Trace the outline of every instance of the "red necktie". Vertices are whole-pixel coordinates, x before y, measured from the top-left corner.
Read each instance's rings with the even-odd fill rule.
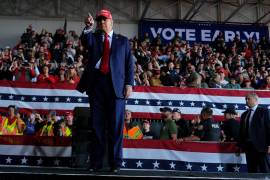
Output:
[[[103,55],[101,61],[101,65],[100,69],[103,74],[107,74],[109,71],[109,60],[110,50],[110,46],[109,41],[108,34],[105,33],[104,44],[103,51]]]

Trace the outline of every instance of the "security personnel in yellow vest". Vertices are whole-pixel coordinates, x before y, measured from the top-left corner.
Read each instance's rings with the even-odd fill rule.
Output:
[[[55,111],[51,111],[47,116],[47,120],[41,122],[43,126],[42,127],[37,134],[37,135],[42,136],[55,136],[53,135],[57,134],[57,128],[55,128],[56,123],[57,119],[56,113]]]
[[[23,131],[25,127],[25,123],[23,121],[20,117],[20,115],[17,108],[13,105],[9,105],[11,106],[8,106],[8,115],[7,117],[3,117],[1,123],[1,130],[0,134],[3,135],[23,135]]]
[[[130,110],[126,109],[125,112],[125,117],[124,121],[125,121],[123,130],[124,138],[127,139],[141,139],[143,138],[143,134],[140,127],[136,122],[132,122],[131,120],[132,116],[132,112]]]
[[[64,119],[60,121],[59,121],[58,125],[59,123],[58,130],[58,136],[64,136],[68,137],[72,136],[72,130],[73,120],[73,116],[72,112],[66,112],[65,115]]]

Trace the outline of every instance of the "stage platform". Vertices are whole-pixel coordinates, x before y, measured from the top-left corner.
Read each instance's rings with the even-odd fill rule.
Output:
[[[73,178],[77,178],[81,180],[86,179],[92,178],[97,179],[112,179],[117,178],[118,180],[133,179],[167,179],[229,179],[270,179],[270,174],[259,174],[237,173],[211,173],[203,172],[205,173],[197,172],[170,171],[150,170],[128,170],[124,169],[117,173],[113,173],[109,172],[105,169],[101,172],[91,173],[84,169],[72,168],[52,168],[36,167],[32,167],[0,166],[0,179],[8,179],[6,180],[12,179],[17,180],[18,178],[30,180],[34,179],[43,180],[47,180],[51,178],[65,178],[69,177]]]

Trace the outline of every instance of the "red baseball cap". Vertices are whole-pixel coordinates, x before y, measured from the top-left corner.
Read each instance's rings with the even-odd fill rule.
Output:
[[[108,19],[112,19],[112,15],[110,11],[106,9],[103,9],[99,11],[96,15],[96,19],[102,16],[103,17],[107,18]]]

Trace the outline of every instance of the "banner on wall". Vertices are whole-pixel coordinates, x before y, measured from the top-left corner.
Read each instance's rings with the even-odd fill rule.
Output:
[[[149,33],[150,39],[154,39],[160,33],[163,42],[168,42],[172,40],[175,36],[176,32],[178,32],[181,38],[191,43],[191,44],[195,42],[209,43],[215,40],[218,35],[220,31],[224,33],[225,42],[229,42],[233,40],[236,35],[239,35],[240,39],[244,41],[250,38],[254,39],[256,42],[264,36],[268,37],[268,27],[261,25],[223,24],[219,24],[207,22],[198,22],[194,21],[190,22],[177,21],[153,20],[141,20],[139,23],[139,34],[141,39],[145,33]]]

